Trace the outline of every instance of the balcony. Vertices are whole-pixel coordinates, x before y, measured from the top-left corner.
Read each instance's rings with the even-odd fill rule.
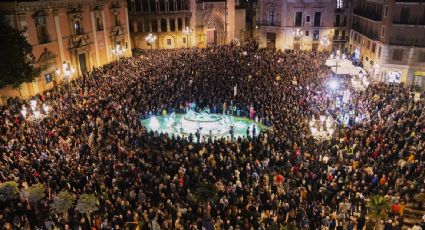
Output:
[[[400,3],[404,4],[402,3],[411,4],[417,4],[425,2],[424,0],[395,0],[396,3]]]
[[[389,43],[390,45],[405,46],[406,46],[425,47],[425,39],[421,39],[407,38],[390,38],[390,42]]]
[[[333,36],[333,38],[332,38],[334,42],[339,42],[337,41],[342,42],[348,41],[348,36]]]
[[[336,8],[335,11],[335,13],[343,13],[344,12],[344,8]]]
[[[340,22],[338,23],[334,22],[333,26],[336,27],[346,27],[347,25],[347,23],[345,22]]]
[[[378,33],[376,32],[377,31],[367,30],[363,28],[357,24],[353,24],[352,27],[352,29],[365,36],[372,40],[378,40]]]
[[[257,22],[258,27],[259,26],[263,26],[276,27],[280,27],[280,24],[282,23],[278,22],[262,21],[261,21]]]
[[[367,12],[363,10],[359,9],[354,9],[353,12],[353,14],[359,16],[369,19],[373,21],[378,21],[376,22],[382,21],[382,17],[381,13],[375,12]]]
[[[407,18],[407,19],[403,17],[398,17],[394,16],[393,19],[393,25],[406,26],[410,26],[425,25],[425,19],[412,18],[412,19]]]

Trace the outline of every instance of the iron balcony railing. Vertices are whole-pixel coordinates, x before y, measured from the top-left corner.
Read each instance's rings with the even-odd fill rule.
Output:
[[[354,9],[353,12],[356,15],[364,17],[370,19],[374,21],[382,21],[382,17],[381,13],[373,12],[369,11],[365,11],[361,9]]]

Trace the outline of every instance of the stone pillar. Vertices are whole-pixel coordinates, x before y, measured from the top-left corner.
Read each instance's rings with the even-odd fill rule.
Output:
[[[159,16],[157,19],[157,27],[158,31],[157,29],[158,32],[162,32],[161,29],[161,19]]]
[[[167,31],[168,32],[172,31],[170,29],[170,17],[166,17],[166,21]]]
[[[145,20],[148,20],[145,18],[142,19],[142,18],[137,19],[140,20],[142,28],[141,29],[142,32],[147,32],[145,26]]]
[[[149,20],[149,32],[152,32],[152,21],[150,17]]]
[[[125,23],[127,36],[126,37],[127,53],[131,54],[132,47],[131,47],[130,30],[129,25],[128,8],[126,7],[124,7],[125,13]]]
[[[178,18],[174,18],[174,22],[175,26],[174,25],[175,31],[178,31]]]
[[[56,9],[55,11],[53,11],[55,26],[58,43],[59,48],[60,60],[60,67],[58,68],[61,68],[62,63],[65,61],[64,52],[62,36],[61,31],[60,21],[59,17],[58,12]]]
[[[98,67],[100,66],[99,55],[99,49],[97,37],[97,31],[95,25],[96,25],[95,21],[94,12],[92,11],[90,12],[91,16],[91,22],[92,28],[91,28],[93,33],[93,37],[95,49],[96,65]],[[91,66],[90,67],[91,69]]]
[[[104,35],[104,39],[106,54],[107,54],[106,57],[106,61],[109,62],[110,62],[111,55],[110,52],[110,48],[108,42],[107,30],[105,17],[103,9],[101,13],[102,17],[102,24],[104,25],[104,29],[103,31]]]

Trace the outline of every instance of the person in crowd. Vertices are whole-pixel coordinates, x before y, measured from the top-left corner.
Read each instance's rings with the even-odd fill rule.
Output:
[[[29,101],[10,99],[0,112],[0,182],[17,181],[19,188],[43,182],[49,194],[38,204],[38,212],[25,200],[0,201],[0,224],[7,229],[123,229],[126,223],[136,222],[144,229],[278,229],[289,224],[302,229],[363,229],[366,224],[366,199],[375,194],[387,195],[392,202],[390,212],[398,217],[402,212],[398,204],[412,202],[415,195],[425,188],[425,104],[423,100],[415,101],[408,89],[397,85],[371,84],[365,91],[356,91],[350,84],[349,77],[340,76],[340,92],[348,90],[351,94],[346,103],[337,102],[327,86],[332,72],[324,65],[328,54],[319,52],[293,50],[283,52],[259,48],[254,42],[242,46],[230,45],[201,48],[150,51],[139,57],[128,58],[95,69],[84,77],[64,84],[31,99],[37,101],[37,109],[42,110],[43,103],[51,107],[47,115],[35,121],[31,108],[24,116],[21,112],[23,107],[30,108]],[[231,113],[229,105],[235,106],[238,115],[257,119],[270,128],[265,131],[247,128],[245,137],[226,138],[214,136],[210,130],[208,141],[200,141],[200,134],[182,136],[146,130],[140,120],[163,114],[182,113],[189,110],[189,103],[197,104],[195,109],[207,108],[214,113]],[[66,218],[53,212],[49,207],[56,195],[64,189],[78,196],[84,193],[94,194],[99,200],[98,210],[88,215],[79,213],[74,207],[70,209]],[[326,113],[336,119],[344,112],[353,119],[349,124],[341,123],[331,139],[317,140],[308,127],[309,120]],[[197,192],[202,184],[213,185],[216,191],[206,199]],[[387,221],[386,228],[391,229]]]

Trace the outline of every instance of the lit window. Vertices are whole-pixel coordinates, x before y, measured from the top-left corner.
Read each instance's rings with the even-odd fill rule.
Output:
[[[337,0],[337,7],[336,5],[337,9],[342,9],[343,7],[343,0]]]

